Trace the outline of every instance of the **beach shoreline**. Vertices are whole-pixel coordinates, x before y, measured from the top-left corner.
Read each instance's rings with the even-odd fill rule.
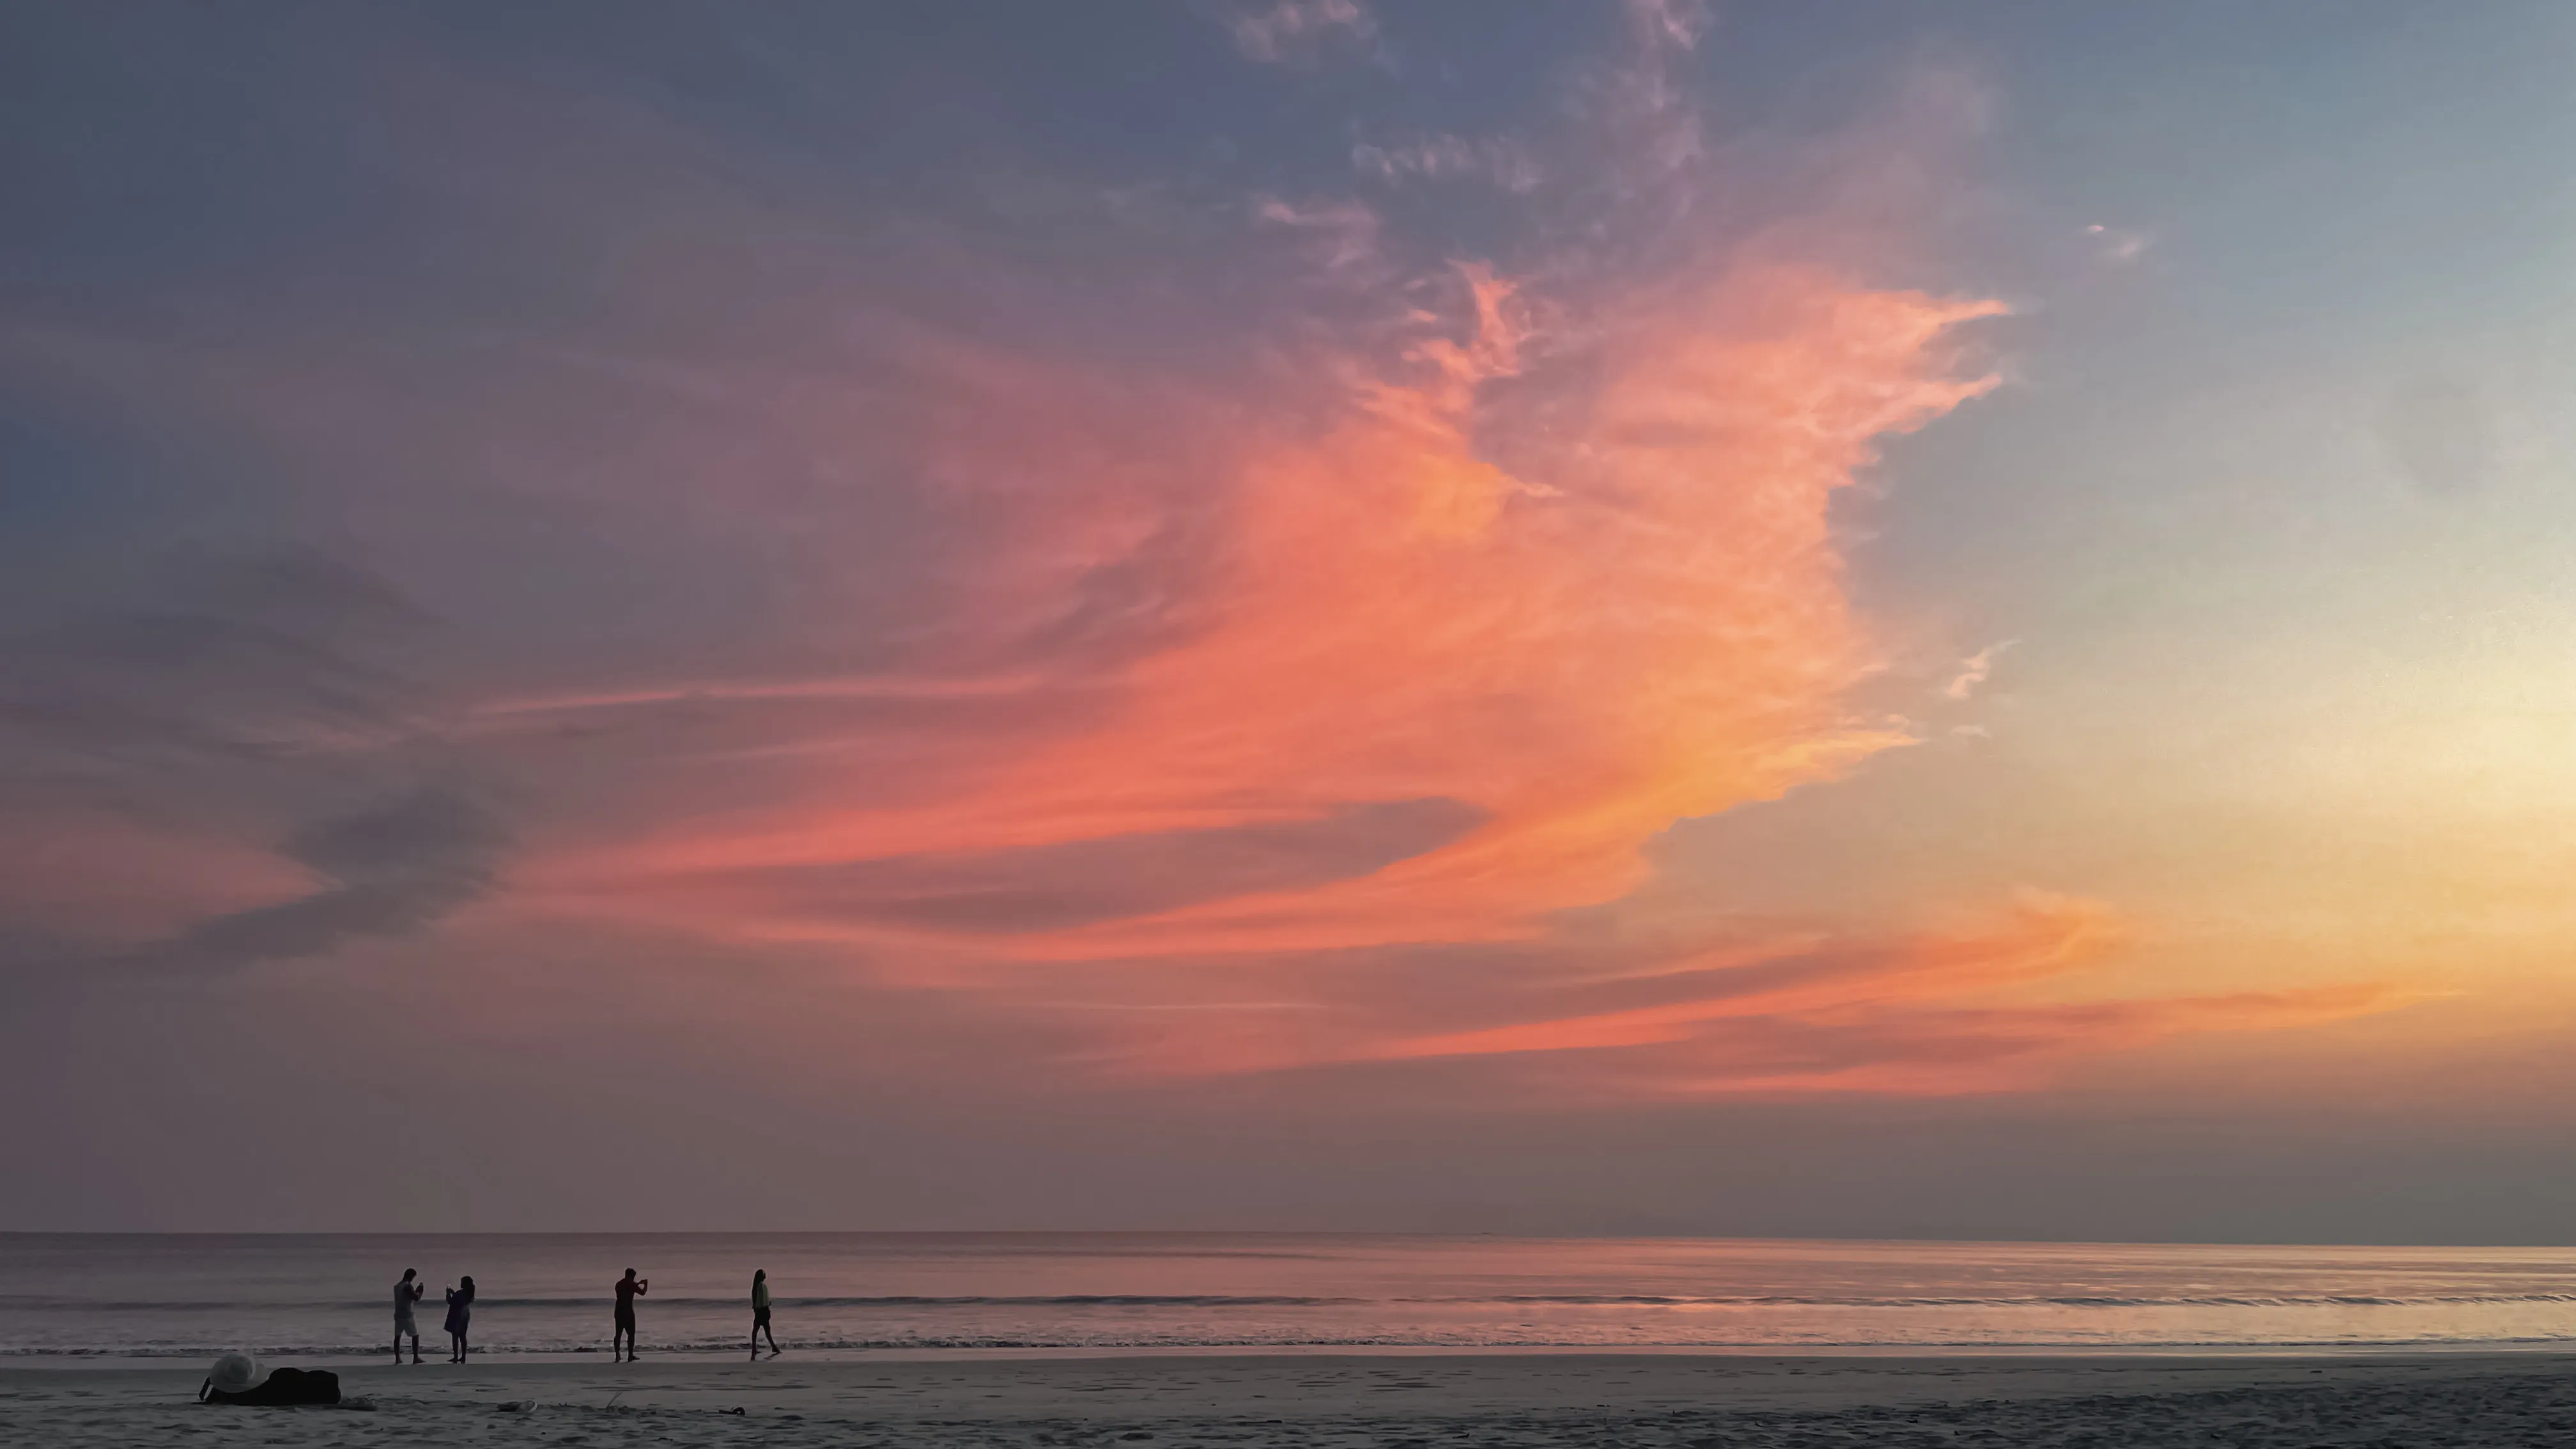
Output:
[[[314,1444],[564,1441],[780,1446],[1192,1444],[1284,1449],[1325,1444],[1770,1446],[1802,1443],[1947,1444],[1991,1432],[2016,1445],[2073,1442],[2091,1436],[2122,1444],[2479,1445],[2576,1441],[2576,1354],[2536,1351],[1833,1355],[1517,1350],[1473,1352],[909,1352],[829,1359],[649,1356],[640,1364],[563,1360],[413,1366],[295,1363],[336,1368],[346,1394],[373,1409],[225,1410],[192,1402],[203,1365],[0,1365],[0,1443],[99,1446],[163,1441],[181,1429],[196,1442]]]
[[[1527,1344],[1222,1344],[803,1347],[790,1342],[786,1358],[812,1365],[1234,1358],[1698,1358],[1817,1361],[1938,1361],[2029,1360],[2173,1362],[2232,1362],[2276,1359],[2407,1360],[2576,1358],[2576,1345],[2553,1339],[2537,1341],[2190,1344]],[[144,1372],[187,1368],[208,1355],[40,1350],[0,1354],[0,1375],[18,1372]],[[471,1369],[587,1367],[611,1362],[604,1338],[601,1347],[559,1351],[477,1350]],[[346,1371],[394,1367],[388,1350],[364,1355],[253,1351],[265,1364]],[[648,1347],[641,1352],[651,1362],[718,1366],[747,1363],[746,1351]],[[424,1336],[424,1367],[445,1367],[445,1348]]]

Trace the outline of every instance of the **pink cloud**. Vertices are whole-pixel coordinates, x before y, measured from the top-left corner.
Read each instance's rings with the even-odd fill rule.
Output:
[[[2018,640],[2005,640],[1987,646],[1960,662],[1958,669],[1941,690],[1942,696],[1950,701],[1965,701],[1990,678],[1996,659]]]
[[[1025,939],[1018,951],[1064,957],[1523,937],[1551,910],[1615,899],[1643,879],[1642,841],[1679,819],[1778,794],[1910,737],[1845,717],[1840,692],[1875,664],[1872,646],[1843,603],[1825,510],[1888,433],[1917,427],[1992,383],[1945,373],[1947,329],[1994,306],[1854,288],[1823,272],[1749,261],[1708,275],[1673,278],[1587,322],[1582,356],[1541,361],[1516,285],[1481,268],[1459,274],[1460,319],[1423,325],[1383,376],[1359,378],[1340,417],[1316,437],[1283,433],[1221,398],[1194,404],[1240,417],[1227,530],[1194,608],[1204,626],[1122,670],[1122,703],[1094,727],[990,767],[919,810],[832,812],[826,795],[755,831],[640,840],[562,872],[663,878],[677,903],[689,877],[915,855],[985,852],[1307,820],[1361,801],[1456,800],[1485,823],[1444,848],[1286,897],[1263,893]],[[1543,366],[1572,371],[1554,444],[1510,471],[1480,455],[1472,438],[1481,391],[1499,379],[1538,380]],[[1102,496],[1059,464],[1058,508]],[[1077,513],[1044,529],[1067,542],[1083,536]]]
[[[693,183],[693,227],[764,263],[729,269],[649,232],[597,238],[633,333],[615,344],[469,347],[446,392],[406,387],[421,362],[340,329],[285,357],[216,345],[154,353],[51,337],[27,355],[121,387],[163,390],[335,481],[316,512],[387,484],[358,465],[427,458],[536,518],[554,509],[733,567],[705,592],[647,573],[624,604],[694,603],[583,638],[652,641],[625,654],[570,648],[458,690],[425,729],[536,800],[484,913],[736,943],[810,943],[862,980],[971,997],[996,1020],[1043,1016],[1081,1067],[1148,1075],[1437,1069],[1580,1093],[1989,1090],[2071,1056],[2187,1031],[2292,1024],[2392,1005],[2386,989],[2074,1004],[2031,999],[2117,948],[2122,926],[2104,906],[2042,900],[1972,929],[1845,931],[1788,944],[1727,938],[1643,961],[1568,936],[1567,914],[1624,900],[1649,878],[1648,844],[1674,825],[1833,780],[1915,733],[1854,703],[1888,651],[1847,590],[1833,512],[1892,439],[1936,424],[1998,384],[1972,339],[1997,302],[1875,281],[1832,208],[1754,228],[1706,204],[1738,193],[1671,61],[1701,34],[1696,10],[1633,5],[1632,53],[1579,87],[1580,214],[1543,217],[1517,254],[1447,256],[1353,198],[1235,198],[1206,272],[1111,260],[1082,288],[995,260],[969,236],[889,224],[845,244],[820,223]],[[1534,208],[1549,201],[1518,149],[1438,137],[1353,158],[1383,178],[1479,173]],[[1376,29],[1352,0],[1291,0],[1236,17],[1236,43],[1263,61]],[[1240,321],[1231,355],[1178,360],[1122,349],[1134,312],[1176,293]],[[669,639],[739,596],[758,603],[688,654]],[[1925,171],[1869,139],[1857,189]],[[1376,968],[1417,951],[1474,965],[1393,984]],[[550,197],[548,224],[618,230]],[[1964,698],[2000,647],[1968,660],[1948,690]]]
[[[309,894],[319,882],[312,870],[271,851],[202,829],[170,828],[96,810],[59,808],[19,810],[0,836],[0,916],[86,947],[128,945],[177,930],[196,920],[282,903]]]

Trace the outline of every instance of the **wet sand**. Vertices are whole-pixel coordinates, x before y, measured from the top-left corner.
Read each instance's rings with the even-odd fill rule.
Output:
[[[744,1362],[686,1359],[403,1366],[333,1364],[345,1392],[373,1408],[245,1409],[194,1404],[203,1367],[0,1368],[0,1443],[68,1446],[465,1444],[974,1446],[978,1449],[1360,1449],[1517,1449],[1522,1446],[1617,1446],[1621,1449],[1819,1449],[1823,1446],[2435,1446],[2576,1445],[2576,1357],[2533,1353],[2202,1357],[1751,1357],[1739,1355],[1491,1352],[1474,1354],[983,1356]]]

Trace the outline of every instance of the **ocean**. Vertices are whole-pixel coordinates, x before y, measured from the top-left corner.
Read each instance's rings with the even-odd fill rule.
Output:
[[[444,1356],[442,1289],[467,1273],[478,1281],[471,1342],[494,1357],[606,1352],[613,1280],[630,1265],[653,1283],[638,1309],[646,1353],[742,1352],[752,1271],[769,1271],[779,1339],[793,1352],[835,1354],[894,1349],[1165,1349],[1199,1347],[1689,1347],[1754,1350],[2283,1348],[2301,1346],[2482,1346],[2576,1342],[2576,1250],[1199,1234],[802,1234],[105,1236],[0,1233],[0,1355],[21,1363],[102,1358],[204,1358],[228,1349],[320,1359],[383,1355],[390,1341],[392,1286],[406,1266],[430,1283],[418,1314],[426,1356]]]

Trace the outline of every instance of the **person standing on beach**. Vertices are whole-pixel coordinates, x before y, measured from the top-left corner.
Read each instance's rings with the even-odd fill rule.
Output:
[[[613,1287],[616,1297],[613,1334],[613,1362],[617,1359],[619,1345],[622,1339],[624,1360],[632,1362],[636,1357],[635,1343],[636,1325],[634,1299],[649,1290],[649,1280],[639,1279],[635,1269],[630,1267]]]
[[[452,1341],[451,1363],[464,1363],[470,1350],[468,1339],[470,1324],[470,1312],[476,1293],[474,1281],[470,1275],[460,1278],[458,1287],[446,1290],[447,1312],[444,1326]]]
[[[750,1349],[752,1360],[759,1357],[761,1337],[767,1334],[772,1356],[777,1356],[780,1351],[771,1326],[771,1297],[765,1270],[756,1270],[751,1291],[753,1314],[753,1325]]]
[[[397,1365],[402,1363],[402,1343],[407,1335],[411,1341],[412,1363],[421,1363],[419,1336],[415,1316],[415,1306],[425,1295],[425,1285],[417,1280],[417,1269],[406,1269],[394,1290],[394,1360]]]

